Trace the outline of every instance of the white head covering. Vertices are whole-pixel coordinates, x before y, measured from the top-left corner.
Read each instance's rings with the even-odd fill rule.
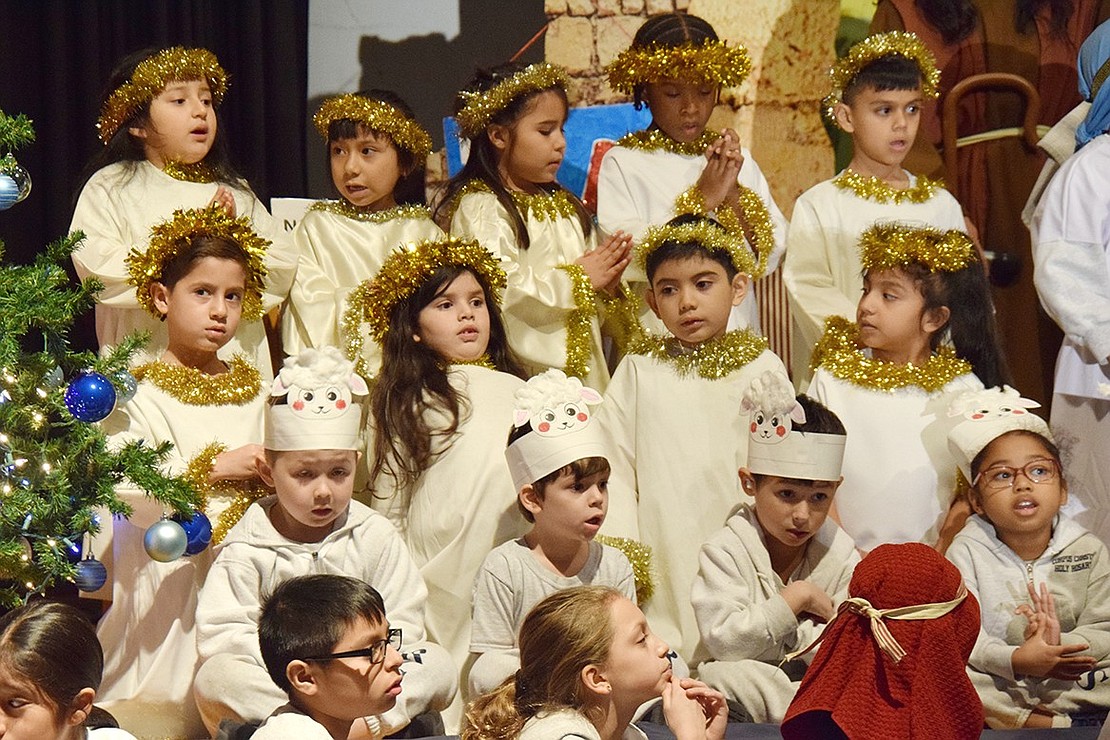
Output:
[[[784,374],[767,371],[752,381],[741,402],[741,411],[751,414],[747,468],[754,474],[774,475],[778,477],[820,481],[835,481],[840,480],[846,435],[811,433],[793,430],[793,423],[804,424],[806,420],[804,409],[796,399],[793,386]]]
[[[361,450],[360,435],[362,420],[362,405],[354,400],[354,396],[367,396],[368,388],[364,379],[353,371],[354,364],[336,347],[327,346],[316,349],[306,349],[297,356],[288,358],[274,381],[271,396],[276,398],[285,397],[287,402],[268,406],[266,417],[265,448],[279,451],[332,449]]]
[[[515,393],[514,428],[529,426],[529,431],[508,445],[505,453],[514,485],[518,490],[580,459],[592,457],[607,457],[603,435],[589,407],[603,401],[600,392],[585,386],[578,378],[566,376],[561,370],[551,369],[532,378]]]
[[[1018,391],[1008,385],[960,394],[950,403],[948,417],[964,417],[955,422],[948,434],[948,445],[967,481],[971,482],[971,463],[978,454],[995,439],[1011,431],[1024,430],[1035,432],[1052,441],[1051,433],[1045,420],[1027,410],[1041,406],[1035,401],[1021,397]]]

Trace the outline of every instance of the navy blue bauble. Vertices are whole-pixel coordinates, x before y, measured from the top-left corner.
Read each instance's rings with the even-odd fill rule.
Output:
[[[64,401],[67,408],[74,417],[83,422],[94,423],[107,417],[115,407],[116,391],[110,380],[102,374],[90,370],[79,374],[71,381],[64,394]]]
[[[176,514],[173,518],[185,531],[188,543],[185,552],[189,556],[198,554],[207,548],[211,541],[212,535],[212,528],[210,520],[202,512],[196,511],[190,520]]]
[[[96,591],[103,587],[107,579],[107,571],[104,565],[94,558],[90,557],[79,562],[76,567],[77,573],[75,581],[77,586],[81,591],[90,592]]]

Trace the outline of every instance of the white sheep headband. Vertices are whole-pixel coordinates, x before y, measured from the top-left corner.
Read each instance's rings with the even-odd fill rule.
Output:
[[[592,457],[607,457],[603,436],[590,408],[603,400],[599,392],[583,385],[578,378],[566,376],[561,370],[551,369],[528,380],[527,384],[515,392],[514,428],[529,427],[529,431],[508,446],[505,453],[514,485],[518,490],[580,459]]]
[[[1018,391],[1008,385],[960,394],[950,403],[948,414],[950,418],[961,417],[948,432],[948,444],[966,480],[971,482],[971,463],[978,454],[995,439],[1011,431],[1024,430],[1038,433],[1052,442],[1051,432],[1045,421],[1028,410],[1041,406],[1035,401],[1021,397]]]
[[[793,387],[787,377],[781,373],[767,371],[752,381],[742,398],[741,411],[750,414],[748,454],[747,467],[751,473],[797,479],[821,481],[835,481],[840,480],[846,435],[810,433],[793,430],[793,424],[804,424],[806,420],[804,409],[796,399]]]
[[[271,394],[273,398],[285,397],[285,402],[269,405],[266,417],[265,448],[278,451],[329,449],[344,450],[362,449],[359,441],[362,418],[362,406],[354,400],[354,396],[367,396],[368,388],[364,379],[353,371],[354,365],[338,348],[328,346],[317,349],[306,349],[295,357],[287,358],[284,366],[274,381]]]

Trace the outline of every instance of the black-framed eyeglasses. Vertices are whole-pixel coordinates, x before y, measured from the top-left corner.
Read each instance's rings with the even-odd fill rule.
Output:
[[[1022,467],[1016,467],[998,465],[980,472],[976,477],[972,484],[976,485],[982,479],[988,489],[999,490],[1010,488],[1014,485],[1019,471],[1030,481],[1035,484],[1047,483],[1055,479],[1058,474],[1058,467],[1055,461],[1050,459],[1040,459],[1031,461]]]
[[[371,665],[383,662],[387,651],[387,647],[391,647],[400,652],[402,641],[402,630],[398,628],[392,628],[388,630],[386,638],[375,642],[366,648],[340,652],[327,655],[306,657],[301,659],[307,661],[323,661],[346,658],[369,657]]]

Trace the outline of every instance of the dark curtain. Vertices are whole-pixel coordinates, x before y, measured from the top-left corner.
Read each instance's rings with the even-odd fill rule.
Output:
[[[0,109],[10,115],[23,112],[34,121],[37,142],[15,153],[19,161],[31,174],[34,186],[28,199],[0,213],[0,240],[5,241],[6,262],[26,262],[48,242],[67,233],[80,176],[89,158],[101,146],[94,128],[109,73],[121,57],[140,48],[178,45],[206,47],[215,53],[230,76],[230,91],[218,111],[221,130],[227,134],[234,165],[246,176],[264,203],[272,196],[304,196],[306,186],[304,152],[307,63],[308,0],[0,0]],[[74,343],[93,347],[91,321],[76,330]]]

